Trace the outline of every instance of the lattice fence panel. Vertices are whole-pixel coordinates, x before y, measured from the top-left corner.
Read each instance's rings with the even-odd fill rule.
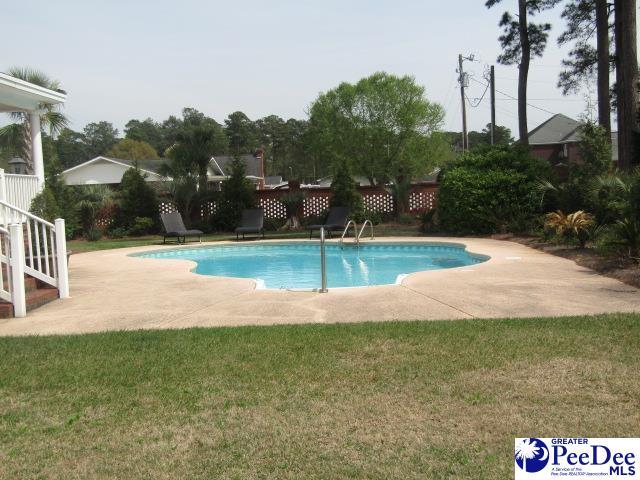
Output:
[[[170,201],[160,201],[158,204],[158,209],[160,214],[171,213],[176,212],[177,210],[176,206]]]
[[[435,208],[436,196],[435,192],[431,191],[412,192],[409,198],[409,203],[410,211],[414,212],[429,211]]]
[[[205,219],[211,216],[215,215],[215,214],[217,210],[217,203],[213,201],[209,201],[201,204],[200,209],[200,213],[201,219]]]
[[[330,198],[327,194],[327,196],[313,196],[309,197],[304,200],[303,209],[303,217],[318,216],[325,212],[329,208],[330,202]]]
[[[385,193],[371,193],[363,195],[363,202],[366,210],[374,212],[385,213],[393,213],[394,209],[393,198],[391,194]]]
[[[274,218],[283,219],[287,217],[286,208],[284,204],[277,199],[273,198],[260,198],[259,205],[264,210],[265,218]]]

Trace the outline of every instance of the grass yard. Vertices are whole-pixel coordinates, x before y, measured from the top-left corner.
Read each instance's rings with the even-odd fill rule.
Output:
[[[314,478],[429,479],[450,478],[504,479],[513,477],[513,441],[515,436],[638,436],[640,432],[640,315],[614,315],[586,318],[386,323],[121,332],[80,336],[0,339],[0,478],[241,478]]]
[[[67,243],[68,249],[76,253],[99,250],[143,246],[150,245],[148,246],[162,245],[162,235],[151,235],[142,237],[106,238],[96,241],[91,242],[83,239],[72,240]],[[417,226],[413,225],[382,224],[375,227],[375,234],[378,237],[391,236],[417,236],[421,235]],[[289,232],[281,232],[269,231],[265,233],[266,239],[282,239],[282,240],[303,238],[305,239],[309,237],[309,232],[304,230]],[[220,234],[208,234],[203,236],[201,241],[206,242],[235,240],[235,234],[227,233]],[[368,226],[362,238],[368,238],[369,232]],[[314,237],[318,238],[318,233],[315,231]],[[250,237],[247,237],[247,241],[250,241]],[[353,235],[350,230],[349,235]],[[334,231],[334,238],[336,234]]]

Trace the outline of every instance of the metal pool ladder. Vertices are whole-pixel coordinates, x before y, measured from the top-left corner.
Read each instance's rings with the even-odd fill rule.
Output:
[[[357,237],[358,243],[364,231],[367,224],[369,224],[370,228],[370,239],[373,240],[374,238],[374,231],[372,222],[368,219],[363,222],[361,230],[359,232]]]
[[[359,237],[357,229],[357,225],[355,221],[353,220],[349,220],[346,225],[339,242],[340,243],[340,247],[343,248],[344,243],[344,239],[346,235],[348,232],[350,226],[353,225],[354,237],[356,245],[360,244],[359,243]]]

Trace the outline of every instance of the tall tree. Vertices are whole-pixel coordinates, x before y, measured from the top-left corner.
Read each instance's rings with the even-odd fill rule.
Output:
[[[320,155],[331,160],[334,166],[346,161],[350,163],[355,173],[366,177],[374,184],[385,184],[391,180],[397,185],[403,185],[436,166],[441,158],[433,154],[437,141],[433,136],[443,122],[444,110],[440,105],[429,101],[425,96],[425,89],[408,76],[400,77],[382,72],[378,72],[353,84],[344,82],[334,89],[320,95],[310,108],[310,130],[315,137],[314,146],[321,149]],[[397,201],[402,205],[402,198]]]
[[[9,115],[13,123],[0,128],[0,146],[13,154],[21,155],[27,164],[27,171],[32,174],[34,170],[31,148],[31,142],[32,134],[28,114],[24,112],[11,112]],[[40,104],[40,122],[42,130],[48,130],[49,134],[55,135],[68,125],[68,120],[65,115],[60,112],[60,105]],[[6,72],[11,76],[54,91],[61,91],[59,81],[52,79],[43,72],[29,68],[12,67]]]
[[[614,4],[615,12],[616,75],[618,134],[619,160],[619,167],[624,170],[629,171],[636,165],[640,163],[638,156],[639,127],[638,122],[638,68],[636,18],[636,0],[615,0]]]
[[[258,146],[258,137],[255,123],[250,120],[244,112],[236,111],[229,115],[225,122],[224,130],[229,140],[229,145],[233,154],[238,155],[245,153],[252,153]]]
[[[163,136],[162,126],[150,118],[148,118],[142,121],[134,119],[130,120],[125,126],[124,132],[127,139],[145,142],[152,146],[161,155],[166,147]]]
[[[491,145],[491,124],[487,124],[485,128],[481,132],[473,131],[468,132],[469,142],[470,149],[481,145]],[[513,141],[512,135],[510,129],[504,126],[496,125],[494,129],[494,145],[510,145]],[[461,134],[456,134],[457,140],[460,141]]]
[[[68,128],[64,128],[59,134],[55,142],[55,147],[60,164],[65,169],[79,164],[90,159],[91,157],[89,149],[87,146],[85,137],[83,133],[74,131]]]
[[[118,131],[110,122],[104,121],[88,123],[83,130],[85,142],[89,151],[90,156],[95,157],[95,156],[104,155],[118,142]]]
[[[571,0],[565,6],[561,15],[567,22],[565,30],[558,39],[559,46],[574,42],[574,46],[569,53],[569,57],[562,62],[564,67],[559,76],[558,86],[562,89],[563,95],[578,91],[584,82],[590,82],[595,75],[597,79],[598,105],[598,122],[607,132],[611,132],[610,74],[612,62],[612,56],[610,50],[610,33],[612,29],[609,23],[609,6],[606,0]],[[592,43],[594,35],[596,39],[596,47]]]
[[[285,144],[287,133],[287,128],[286,123],[283,119],[276,115],[269,115],[269,116],[256,120],[255,125],[258,134],[258,138],[261,146],[265,147],[266,167],[268,173],[282,174],[282,166],[285,160],[286,148]]]
[[[519,68],[518,89],[518,109],[519,139],[522,144],[528,145],[527,98],[527,90],[529,69],[531,59],[542,56],[548,40],[548,33],[551,29],[551,23],[530,23],[528,17],[554,6],[561,0],[518,0],[518,8],[517,19],[509,12],[504,13],[499,24],[503,29],[503,34],[498,38],[504,51],[498,58],[498,62],[504,65],[511,65],[518,64]],[[488,9],[498,4],[503,0],[486,0],[485,4]]]

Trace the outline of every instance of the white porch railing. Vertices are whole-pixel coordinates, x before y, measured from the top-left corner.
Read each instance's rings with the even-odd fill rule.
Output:
[[[0,226],[0,299],[10,302],[13,300],[12,295],[11,280],[10,273],[11,275],[10,260],[11,256],[10,243],[10,235],[8,230]]]
[[[26,211],[30,210],[32,200],[41,190],[38,177],[31,175],[27,175],[9,174],[5,173],[3,169],[0,169],[0,200],[8,203],[18,208]]]
[[[2,262],[7,265],[10,271],[11,283],[11,300],[14,305],[14,315],[17,317],[26,315],[26,298],[24,286],[24,277],[25,273],[58,289],[60,298],[69,298],[69,288],[65,231],[65,223],[63,219],[56,219],[53,224],[30,213],[0,200],[0,217],[4,226],[1,233],[6,244],[5,232],[8,232],[10,254],[6,259],[2,258]]]

